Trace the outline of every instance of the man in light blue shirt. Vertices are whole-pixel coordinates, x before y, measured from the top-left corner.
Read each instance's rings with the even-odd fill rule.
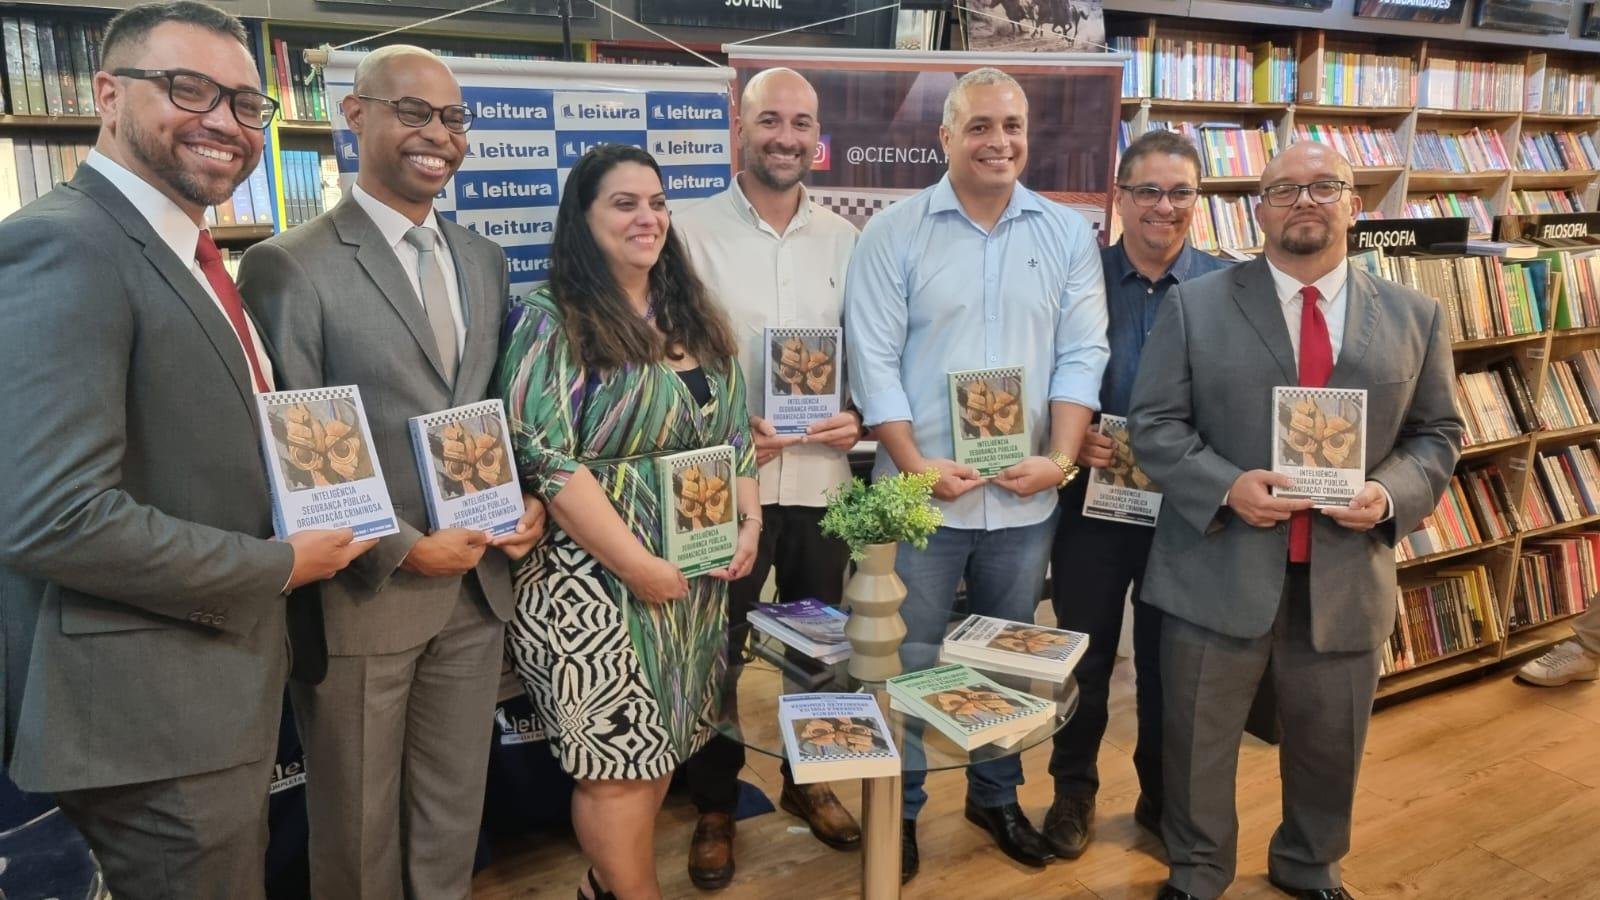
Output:
[[[1017,183],[1027,161],[1027,99],[1015,81],[1001,71],[985,67],[960,78],[946,99],[940,137],[949,164],[945,179],[871,219],[851,261],[845,295],[846,344],[858,405],[881,442],[874,475],[937,470],[941,476],[933,492],[946,520],[921,553],[902,545],[896,568],[909,593],[901,611],[908,630],[900,655],[908,671],[932,666],[949,622],[957,584],[964,578],[971,612],[1030,622],[1040,598],[1055,525],[1057,489],[1071,479],[1080,442],[1098,401],[1101,376],[1109,355],[1101,260],[1092,229],[1080,216]],[[1022,405],[1034,453],[989,479],[956,461],[947,374],[953,370],[1022,366]],[[1014,755],[968,768],[967,818],[989,831],[1004,852],[1025,865],[1044,867],[1054,855],[1017,805],[1016,788],[1023,780],[1020,760]],[[926,798],[920,773],[906,772],[901,878],[908,881],[918,868],[914,821]]]

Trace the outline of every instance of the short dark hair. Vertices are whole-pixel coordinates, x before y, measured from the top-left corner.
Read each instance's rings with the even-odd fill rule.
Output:
[[[101,49],[102,67],[108,65],[104,61],[113,60],[117,53],[142,42],[154,28],[167,23],[176,23],[197,26],[235,39],[248,50],[250,46],[247,32],[241,22],[235,16],[209,5],[191,0],[162,0],[133,6],[116,15],[107,26]]]
[[[1126,183],[1135,162],[1142,157],[1159,153],[1182,157],[1193,164],[1197,180],[1203,173],[1200,154],[1192,141],[1175,132],[1164,130],[1148,131],[1136,139],[1124,150],[1116,171],[1116,181],[1120,184]]]

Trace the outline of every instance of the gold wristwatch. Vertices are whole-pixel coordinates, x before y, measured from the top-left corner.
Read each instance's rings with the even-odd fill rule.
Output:
[[[1058,489],[1066,487],[1079,473],[1079,466],[1064,453],[1058,450],[1052,450],[1047,458],[1062,470],[1062,479],[1058,485]]]

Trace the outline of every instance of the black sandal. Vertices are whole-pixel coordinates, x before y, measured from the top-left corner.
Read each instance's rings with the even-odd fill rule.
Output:
[[[585,879],[593,897],[585,895],[581,887],[577,890],[577,900],[617,900],[616,895],[609,891],[603,890],[600,886],[591,867],[586,874]]]

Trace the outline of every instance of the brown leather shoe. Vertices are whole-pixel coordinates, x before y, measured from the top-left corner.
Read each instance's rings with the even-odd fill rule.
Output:
[[[779,804],[783,810],[806,821],[815,837],[828,846],[838,850],[853,850],[859,848],[861,837],[859,825],[826,784],[796,785],[786,777]]]
[[[689,850],[688,873],[693,883],[701,889],[714,890],[726,887],[731,881],[735,868],[733,842],[736,825],[731,814],[716,812],[700,814]]]

